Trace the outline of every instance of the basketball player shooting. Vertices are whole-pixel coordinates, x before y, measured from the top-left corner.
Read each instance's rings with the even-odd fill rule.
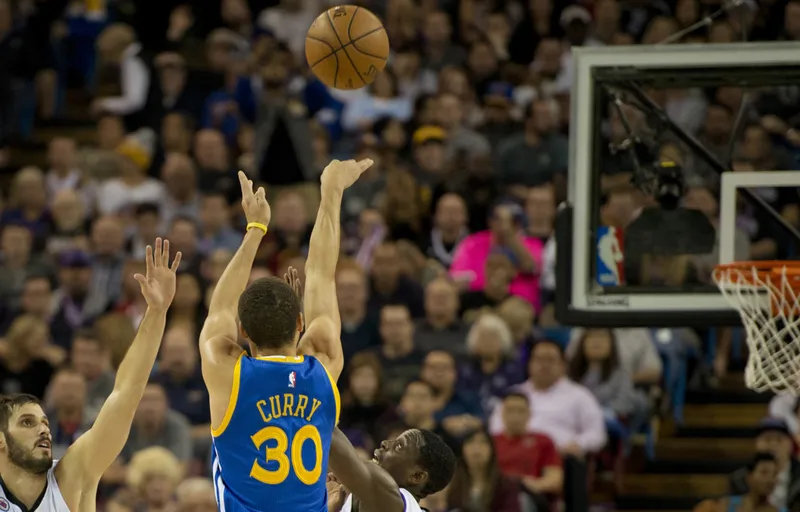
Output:
[[[211,299],[208,316],[200,336],[202,371],[210,396],[213,453],[213,476],[219,507],[229,512],[279,510],[287,512],[321,512],[327,510],[325,477],[332,433],[338,420],[340,401],[336,383],[343,366],[339,316],[334,274],[338,260],[340,237],[340,214],[342,195],[373,162],[367,159],[360,161],[332,161],[321,175],[321,203],[311,237],[307,261],[304,311],[291,285],[276,277],[264,278],[247,285],[256,252],[267,230],[271,214],[263,187],[253,192],[253,183],[240,171],[239,176],[247,228],[242,244],[220,278]],[[246,354],[237,342],[240,335],[249,344],[250,356]],[[298,342],[306,321],[304,336]]]
[[[176,272],[182,256],[178,252],[171,266],[169,262],[169,241],[157,239],[154,250],[149,245],[146,250],[146,274],[134,276],[140,285],[147,307],[136,336],[118,370],[113,391],[104,404],[92,427],[69,447],[62,459],[54,461],[52,457],[52,443],[49,423],[37,398],[23,394],[3,396],[0,401],[0,510],[15,512],[38,510],[50,512],[95,511],[97,485],[102,475],[120,454],[128,438],[133,418],[142,396],[157,355],[165,328],[167,311],[174,297],[176,289]]]
[[[331,444],[330,465],[334,476],[328,485],[328,512],[423,512],[418,501],[429,495],[439,492],[449,484],[455,471],[456,457],[448,445],[438,435],[426,430],[410,429],[391,441],[382,441],[380,448],[375,450],[373,461],[363,461],[344,434],[337,427]]]

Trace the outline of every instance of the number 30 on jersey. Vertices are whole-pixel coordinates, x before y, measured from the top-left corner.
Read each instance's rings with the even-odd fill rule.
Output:
[[[299,480],[306,485],[312,485],[318,482],[322,475],[322,441],[318,429],[313,425],[308,424],[298,430],[291,441],[291,444],[285,431],[275,426],[270,426],[263,428],[250,438],[259,450],[268,442],[276,446],[266,446],[266,462],[277,462],[278,466],[276,470],[267,470],[260,464],[258,460],[254,461],[251,469],[250,476],[260,482],[269,485],[277,485],[283,483],[288,477],[292,469]],[[313,443],[316,459],[313,468],[309,470],[303,465],[302,452],[303,445],[307,440]],[[290,450],[289,456],[286,451]]]

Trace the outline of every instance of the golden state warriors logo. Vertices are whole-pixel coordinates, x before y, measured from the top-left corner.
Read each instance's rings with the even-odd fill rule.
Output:
[[[296,382],[296,372],[292,371],[289,375],[289,382],[288,387],[291,388],[295,388]]]

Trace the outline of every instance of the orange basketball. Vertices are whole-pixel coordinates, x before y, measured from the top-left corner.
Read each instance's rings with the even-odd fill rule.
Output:
[[[370,11],[362,7],[351,5],[344,5],[331,8],[319,15],[308,30],[306,38],[305,51],[308,64],[315,75],[328,86],[345,90],[357,89],[370,84],[384,67],[390,51],[387,33],[381,21]]]

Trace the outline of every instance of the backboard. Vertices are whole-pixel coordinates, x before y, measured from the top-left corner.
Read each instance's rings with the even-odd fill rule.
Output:
[[[731,164],[714,155],[692,133],[674,121],[649,98],[645,92],[682,89],[710,104],[709,93],[722,87],[745,89],[752,98],[781,86],[799,82],[800,64],[798,44],[686,45],[586,48],[573,49],[574,83],[572,93],[568,200],[561,206],[557,222],[557,274],[556,317],[564,325],[621,327],[738,325],[738,314],[730,307],[709,277],[714,264],[750,257],[735,250],[738,212],[743,208],[757,211],[763,225],[771,225],[780,240],[793,240],[797,232],[785,231],[786,223],[754,187],[773,189],[800,187],[800,172],[789,171],[727,172]],[[712,251],[701,254],[637,254],[635,262],[626,251],[631,242],[626,239],[628,225],[610,227],[607,218],[616,189],[632,194],[636,209],[667,215],[651,238],[663,249],[664,242],[683,245],[697,235],[692,218],[669,221],[672,211],[655,204],[653,190],[630,186],[622,173],[608,172],[608,141],[610,104],[619,99],[618,90],[627,103],[646,112],[637,124],[661,161],[669,144],[683,147],[683,156],[668,159],[678,161],[686,182],[682,200],[695,185],[709,190],[719,205],[719,215],[708,213],[719,236]],[[702,166],[710,169],[702,185],[692,184]],[[789,257],[793,244],[782,246],[778,258]]]

